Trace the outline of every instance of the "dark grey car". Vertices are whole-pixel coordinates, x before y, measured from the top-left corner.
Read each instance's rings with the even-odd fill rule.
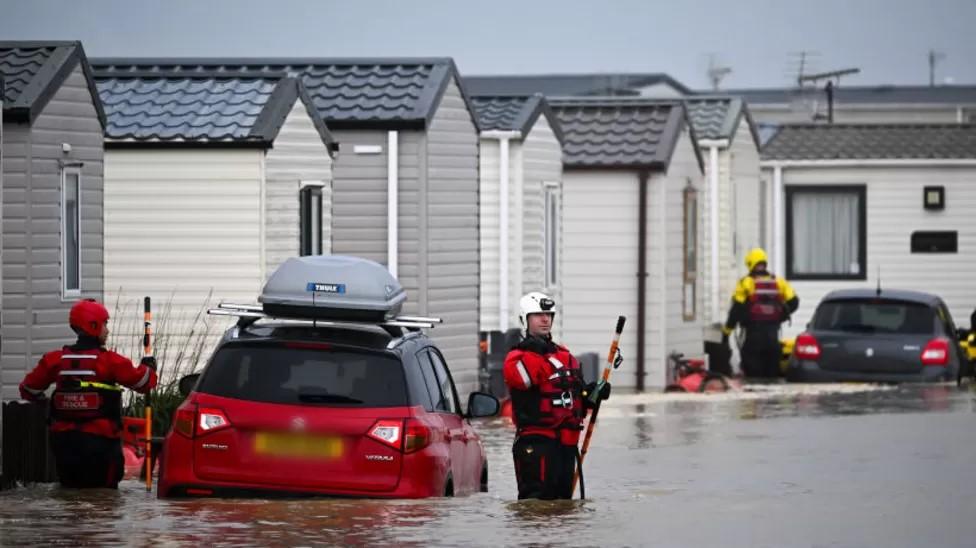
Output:
[[[945,303],[937,296],[917,291],[857,289],[832,291],[820,302],[805,332],[797,337],[786,375],[788,380],[798,382],[872,381],[877,382],[933,382],[957,380],[968,361],[961,349],[956,328]]]

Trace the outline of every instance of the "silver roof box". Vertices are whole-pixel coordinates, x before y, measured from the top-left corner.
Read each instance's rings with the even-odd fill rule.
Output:
[[[277,268],[268,281],[258,299],[265,313],[272,316],[288,318],[381,322],[397,317],[406,298],[406,293],[400,284],[382,264],[356,257],[331,255],[290,258]]]

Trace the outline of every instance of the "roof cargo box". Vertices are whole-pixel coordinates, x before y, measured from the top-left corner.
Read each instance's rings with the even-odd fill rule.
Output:
[[[406,293],[400,284],[382,264],[353,256],[310,256],[287,259],[271,276],[258,299],[265,314],[276,317],[371,322],[381,322],[397,317],[406,298]]]

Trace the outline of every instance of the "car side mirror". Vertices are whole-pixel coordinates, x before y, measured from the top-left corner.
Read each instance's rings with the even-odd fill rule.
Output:
[[[192,392],[200,376],[200,373],[194,373],[182,377],[179,381],[178,386],[179,393],[185,398]]]
[[[470,418],[489,417],[497,415],[500,409],[500,404],[497,398],[489,394],[482,392],[472,392],[469,397],[468,401],[466,417]]]

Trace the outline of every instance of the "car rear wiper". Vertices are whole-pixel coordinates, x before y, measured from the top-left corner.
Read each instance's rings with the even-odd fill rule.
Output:
[[[350,403],[354,404],[363,403],[363,401],[358,399],[338,394],[318,393],[300,393],[298,397],[300,401],[308,403]]]

